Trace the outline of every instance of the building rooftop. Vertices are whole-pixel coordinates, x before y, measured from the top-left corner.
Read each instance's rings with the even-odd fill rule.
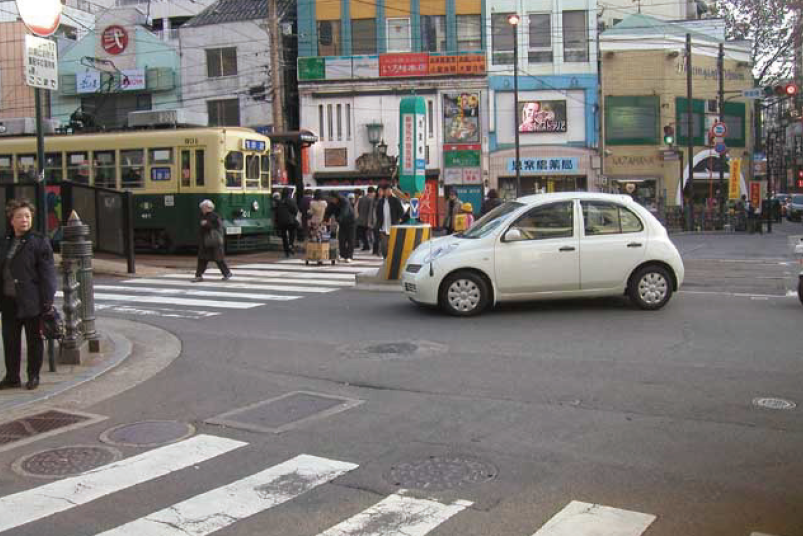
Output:
[[[183,26],[185,28],[251,20],[266,19],[268,15],[268,7],[267,0],[218,0],[193,18]],[[281,4],[285,2],[278,2]]]
[[[666,21],[642,14],[634,14],[626,18],[611,28],[606,30],[601,34],[601,38],[618,36],[673,37],[685,38],[686,34],[691,34],[692,38],[696,40],[702,40],[717,43],[721,41],[717,37],[700,32],[692,27],[688,27],[683,24],[683,21],[675,22]]]

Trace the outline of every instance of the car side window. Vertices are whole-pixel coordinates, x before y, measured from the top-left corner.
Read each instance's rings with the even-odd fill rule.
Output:
[[[643,223],[632,211],[616,204],[604,202],[581,202],[584,224],[584,232],[586,236],[593,236],[640,232],[643,228]]]
[[[510,228],[520,230],[523,240],[531,240],[573,237],[573,200],[534,208],[519,218]]]

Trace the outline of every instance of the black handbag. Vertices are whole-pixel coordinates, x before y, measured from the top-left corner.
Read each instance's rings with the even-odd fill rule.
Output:
[[[223,236],[220,231],[212,228],[209,232],[204,235],[203,240],[203,244],[205,248],[212,249],[218,248],[223,246]]]
[[[42,315],[42,334],[45,339],[50,340],[61,340],[64,335],[64,322],[57,308],[53,307]]]

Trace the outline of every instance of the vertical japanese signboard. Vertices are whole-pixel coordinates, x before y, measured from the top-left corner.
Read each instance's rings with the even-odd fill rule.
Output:
[[[740,187],[739,189],[741,170],[741,159],[731,157],[729,169],[729,200],[738,200],[740,196]]]
[[[400,165],[399,182],[401,189],[412,196],[424,190],[425,169],[425,100],[420,97],[406,97],[400,101]]]
[[[444,167],[444,184],[449,185],[482,184],[480,128],[480,92],[462,92],[460,93],[448,93],[443,95],[444,153],[443,157]]]

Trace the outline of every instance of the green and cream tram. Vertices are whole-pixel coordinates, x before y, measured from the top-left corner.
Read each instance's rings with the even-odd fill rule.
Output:
[[[45,137],[45,173],[49,186],[62,181],[133,192],[135,237],[138,249],[165,250],[196,246],[198,238],[199,204],[204,199],[212,200],[225,223],[226,241],[228,251],[267,250],[273,228],[272,215],[270,169],[271,146],[268,138],[250,129],[235,127],[131,131],[74,135],[54,135]],[[0,138],[0,185],[36,179],[36,149],[34,137]]]

